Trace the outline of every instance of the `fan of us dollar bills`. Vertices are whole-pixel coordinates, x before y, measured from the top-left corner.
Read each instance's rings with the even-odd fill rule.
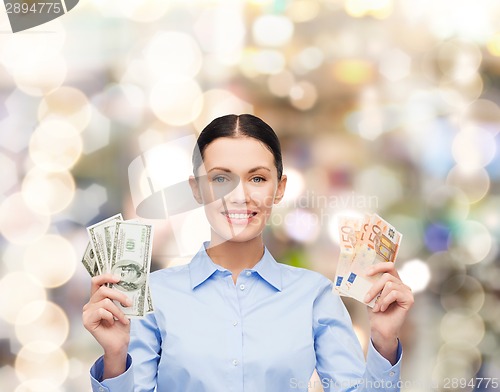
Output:
[[[133,220],[124,221],[120,213],[86,228],[90,241],[83,256],[82,263],[92,277],[105,273],[111,273],[119,276],[121,280],[115,284],[110,284],[110,288],[124,292],[132,302],[132,306],[126,308],[115,302],[128,318],[139,318],[154,311],[149,288],[149,276],[150,272],[153,231],[152,225],[144,224]]]
[[[364,217],[339,216],[338,223],[340,246],[340,255],[335,278],[335,290],[338,294],[350,297],[364,303],[364,298],[374,282],[378,279],[379,275],[368,276],[366,272],[374,264],[382,262],[395,262],[402,236],[393,226],[376,214],[365,214]],[[373,307],[376,299],[374,299],[367,305]]]

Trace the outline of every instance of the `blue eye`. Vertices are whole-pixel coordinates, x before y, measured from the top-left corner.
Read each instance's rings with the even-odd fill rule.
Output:
[[[214,177],[212,181],[214,182],[221,183],[225,182],[227,179],[221,176],[218,176]]]
[[[252,180],[255,183],[260,183],[266,181],[263,177],[253,177]]]

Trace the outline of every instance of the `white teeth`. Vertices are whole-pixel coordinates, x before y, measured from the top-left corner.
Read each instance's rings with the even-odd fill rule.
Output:
[[[229,218],[232,219],[246,219],[250,218],[253,214],[228,214]]]

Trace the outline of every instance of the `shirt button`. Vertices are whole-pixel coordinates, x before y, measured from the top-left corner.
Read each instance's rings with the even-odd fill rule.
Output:
[[[393,377],[395,374],[394,370],[393,372],[392,370],[389,374],[390,377]]]
[[[233,365],[236,366],[238,365],[238,360],[234,359],[232,362]]]
[[[246,271],[246,276],[250,276],[251,275],[251,271]]]
[[[234,321],[233,324],[233,326],[236,326],[238,323],[238,321]]]
[[[239,286],[240,290],[244,290],[245,289],[245,285],[243,284],[242,284]]]
[[[103,392],[106,390],[102,387],[99,387],[99,392]]]

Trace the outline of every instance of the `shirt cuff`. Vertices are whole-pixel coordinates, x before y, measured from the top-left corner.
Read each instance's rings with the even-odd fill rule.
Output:
[[[126,392],[133,392],[134,381],[132,367],[132,359],[129,354],[127,354],[126,371],[119,376],[101,381],[104,373],[104,363],[102,355],[94,364],[90,370],[92,392],[111,392],[115,391]]]
[[[402,357],[402,346],[398,338],[397,355],[397,362],[393,365],[376,350],[370,338],[367,356],[367,367],[368,373],[373,380],[377,380],[385,385],[383,390],[390,391],[399,391],[400,370]]]

